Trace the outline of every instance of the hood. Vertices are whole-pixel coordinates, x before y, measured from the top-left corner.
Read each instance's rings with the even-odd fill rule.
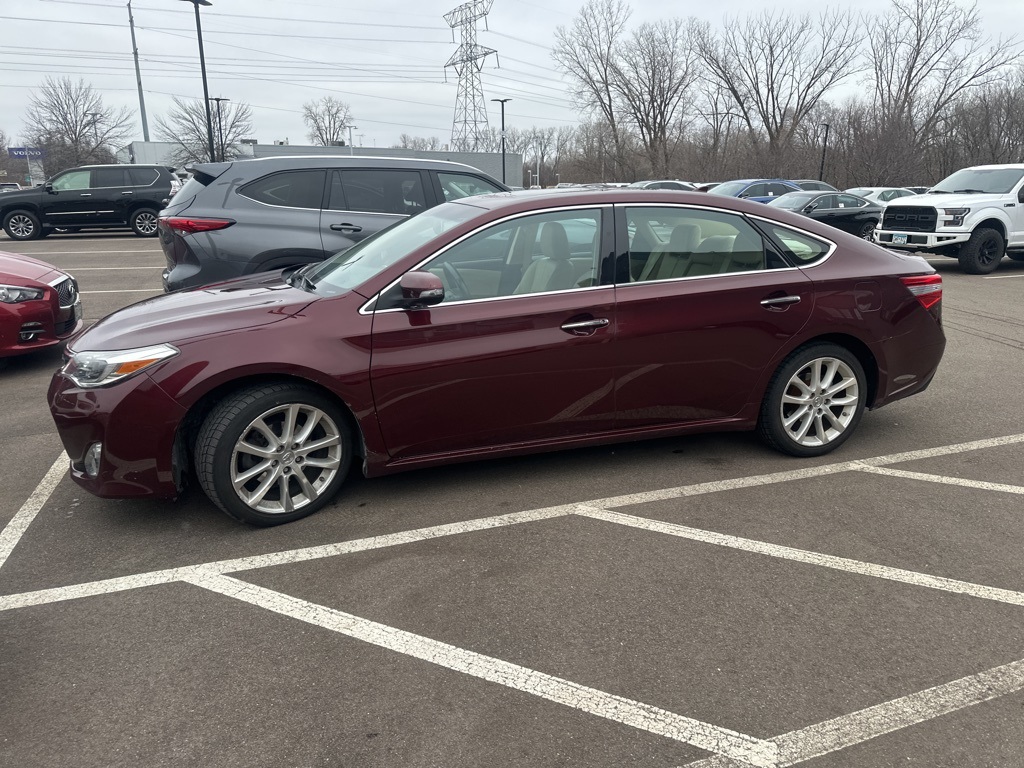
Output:
[[[0,280],[4,279],[4,277],[46,282],[43,278],[59,271],[53,265],[25,256],[0,251]]]
[[[162,343],[177,344],[201,337],[268,325],[296,315],[318,298],[314,294],[289,286],[278,274],[263,274],[206,287],[163,295],[143,301],[116,312],[99,321],[71,344],[75,351],[97,351],[136,348]]]
[[[889,202],[889,205],[905,206],[903,205],[922,206],[941,208],[959,208],[963,207],[975,209],[988,204],[1002,206],[1002,202],[1008,195],[983,193],[967,194],[963,193],[957,194],[926,194],[902,197]]]
[[[18,202],[38,202],[44,191],[40,185],[36,187],[26,188],[18,190],[11,190],[0,194],[0,205],[6,207]]]

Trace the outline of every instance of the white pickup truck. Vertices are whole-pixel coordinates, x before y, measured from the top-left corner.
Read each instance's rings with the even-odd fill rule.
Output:
[[[881,224],[874,232],[873,241],[882,246],[956,257],[965,273],[986,274],[993,271],[1005,255],[1016,261],[1024,261],[1024,164],[978,166],[959,170],[937,184],[925,194],[901,198],[885,208]]]

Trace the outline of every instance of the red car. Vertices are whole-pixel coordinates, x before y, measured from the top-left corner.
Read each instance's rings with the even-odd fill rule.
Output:
[[[450,462],[709,430],[758,430],[769,445],[795,456],[818,456],[849,439],[864,412],[926,389],[946,345],[941,326],[942,279],[919,257],[900,255],[794,213],[723,196],[620,189],[498,194],[447,203],[406,220],[317,265],[257,275],[151,299],[107,317],[74,341],[48,392],[50,406],[79,484],[101,497],[176,496],[190,475],[228,515],[265,526],[297,519],[323,506],[343,484],[354,459],[368,477]]]
[[[80,330],[82,323],[82,309],[76,281],[70,276],[51,265],[25,256],[0,252],[0,364],[8,357],[28,353],[58,344]]]

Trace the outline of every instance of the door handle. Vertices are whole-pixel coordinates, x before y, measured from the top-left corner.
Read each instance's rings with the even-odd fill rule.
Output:
[[[602,328],[608,326],[610,321],[604,318],[597,319],[569,322],[560,326],[562,330],[574,335],[580,336],[593,334],[598,328]]]
[[[331,224],[330,229],[334,231],[353,233],[357,233],[362,231],[362,227],[346,223],[340,224]]]
[[[83,197],[91,197],[92,195],[92,193],[80,193],[80,196]]]
[[[132,195],[133,193],[133,191],[129,191],[123,191],[122,190],[121,195]]]
[[[769,298],[761,300],[760,304],[766,308],[783,307],[801,302],[801,297],[797,295],[788,295],[779,297]]]

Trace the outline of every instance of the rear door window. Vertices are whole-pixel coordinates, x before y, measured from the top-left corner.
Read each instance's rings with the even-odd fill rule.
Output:
[[[326,171],[317,169],[287,171],[270,174],[246,185],[239,189],[239,194],[263,204],[284,207],[312,209],[320,209],[322,200]]]
[[[333,171],[328,208],[332,210],[343,210],[368,213],[413,215],[427,208],[422,176],[419,171],[394,169],[380,170],[361,170]]]
[[[437,176],[440,183],[445,202],[471,196],[505,191],[479,177],[468,174],[438,172]]]
[[[777,182],[767,184],[767,195],[776,197],[793,191],[795,191],[786,185]]]
[[[748,187],[742,192],[741,197],[761,197],[768,196],[767,185],[758,183],[760,184],[753,184]]]
[[[96,188],[101,188],[124,187],[130,185],[126,169],[120,168],[97,168],[92,171],[91,187]]]

